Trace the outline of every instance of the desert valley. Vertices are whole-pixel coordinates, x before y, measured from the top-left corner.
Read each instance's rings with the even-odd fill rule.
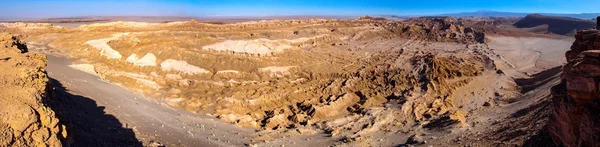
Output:
[[[118,17],[48,19],[31,21],[6,21],[0,24],[0,83],[0,133],[0,146],[305,146],[309,147],[324,146],[600,146],[600,74],[600,34],[594,21],[536,14],[523,17],[451,17],[441,16],[398,18],[368,16],[348,18],[289,18],[238,20],[144,17],[133,19]]]

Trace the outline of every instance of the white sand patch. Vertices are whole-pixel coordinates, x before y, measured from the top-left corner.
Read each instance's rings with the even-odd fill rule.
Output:
[[[239,84],[241,83],[233,79],[231,79],[226,82],[229,83]]]
[[[272,55],[276,53],[280,53],[295,46],[299,46],[302,44],[309,44],[313,45],[315,42],[315,40],[339,40],[339,39],[330,35],[325,34],[312,37],[306,37],[294,39],[284,39],[272,40],[263,38],[259,39],[251,40],[227,40],[223,42],[213,44],[202,47],[202,49],[206,50],[223,51],[237,53],[241,53],[253,55],[265,56]]]
[[[87,41],[86,44],[88,44],[95,48],[100,50],[100,54],[103,56],[105,56],[110,59],[121,59],[122,57],[122,55],[117,51],[113,49],[107,44],[109,41],[116,40],[121,37],[124,36],[128,35],[130,33],[116,33],[118,34],[113,34],[112,37],[108,38],[107,38],[92,40]]]
[[[75,64],[71,65],[67,65],[70,67],[84,72],[97,76],[98,76],[98,75],[95,70],[94,66],[91,64]]]
[[[134,63],[138,60],[139,60],[136,54],[134,53],[132,54],[127,58],[126,57],[126,62],[133,63]]]
[[[260,55],[262,56],[271,55],[274,53],[278,53],[282,52],[287,49],[292,48],[292,46],[287,42],[277,40],[261,39],[257,39],[255,40],[236,40],[238,41],[231,40],[227,40],[223,42],[210,45],[202,47],[202,49],[207,50],[224,51],[228,51],[236,53],[244,53],[254,55]]]
[[[239,74],[240,72],[236,70],[220,70],[219,72],[218,70],[216,74],[230,74],[228,73],[235,74]]]
[[[157,59],[155,55],[151,53],[147,53],[145,56],[140,59],[138,59],[136,54],[135,53],[131,55],[126,59],[126,62],[128,62],[138,66],[156,66],[156,61]]]
[[[141,66],[156,66],[156,61],[157,59],[155,55],[151,53],[147,53],[145,56],[138,60],[134,62],[134,65]]]
[[[187,74],[207,74],[211,72],[207,70],[193,65],[189,64],[185,61],[181,61],[172,59],[167,59],[161,63],[161,69],[164,71],[178,71]]]
[[[295,66],[268,66],[270,67],[259,68],[258,71],[264,73],[269,73],[271,77],[272,76],[279,77],[286,75],[288,75],[290,74],[289,70],[292,68],[297,67]]]

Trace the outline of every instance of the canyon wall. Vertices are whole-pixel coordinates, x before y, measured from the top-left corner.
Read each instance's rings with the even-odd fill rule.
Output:
[[[596,30],[585,30],[579,32],[575,35],[576,40],[570,50],[566,54],[568,64],[563,68],[562,79],[562,83],[552,88],[554,109],[548,125],[550,133],[555,143],[560,146],[600,146],[600,74],[600,31]]]

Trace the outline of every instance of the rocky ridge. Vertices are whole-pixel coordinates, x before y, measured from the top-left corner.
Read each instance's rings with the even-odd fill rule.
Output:
[[[407,38],[411,38],[435,41],[451,41],[465,43],[481,43],[485,42],[485,37],[484,33],[477,31],[472,28],[465,26],[462,21],[455,18],[449,17],[422,17],[420,18],[415,18],[403,21],[404,22],[397,22],[389,23],[385,24],[385,27],[392,32],[403,37]]]
[[[49,80],[46,74],[46,57],[40,54],[28,53],[27,46],[16,37],[3,32],[0,36],[0,68],[4,71],[0,73],[0,92],[3,96],[0,96],[0,112],[0,132],[2,132],[0,139],[0,146],[62,146],[61,140],[67,137],[65,126],[61,125],[53,110],[41,103],[48,97],[46,97],[49,86],[47,84]]]
[[[600,146],[600,113],[600,89],[600,31],[596,30],[585,30],[579,32],[575,35],[576,40],[570,50],[566,54],[568,64],[564,66],[561,77],[562,83],[552,88],[554,109],[548,124],[549,131],[556,145],[565,146]]]

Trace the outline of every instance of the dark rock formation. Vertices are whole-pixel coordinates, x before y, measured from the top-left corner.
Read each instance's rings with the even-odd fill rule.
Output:
[[[547,31],[555,34],[566,35],[572,35],[576,32],[584,29],[593,28],[595,25],[593,21],[579,19],[566,17],[546,16],[541,15],[537,14],[531,14],[522,19],[514,24],[515,27],[522,28],[530,28],[545,25],[549,26]]]
[[[600,146],[600,57],[600,31],[596,30],[585,30],[577,33],[575,42],[571,48],[566,54],[568,64],[563,68],[562,79],[562,83],[552,88],[554,109],[548,124],[549,131],[555,143],[560,146]]]
[[[472,28],[466,27],[465,26],[462,21],[451,17],[423,17],[419,18],[415,18],[407,20],[403,22],[396,22],[388,23],[385,27],[390,31],[404,38],[422,39],[426,40],[446,42],[476,43],[474,42],[483,43],[485,40],[485,36],[483,32],[476,31]]]

